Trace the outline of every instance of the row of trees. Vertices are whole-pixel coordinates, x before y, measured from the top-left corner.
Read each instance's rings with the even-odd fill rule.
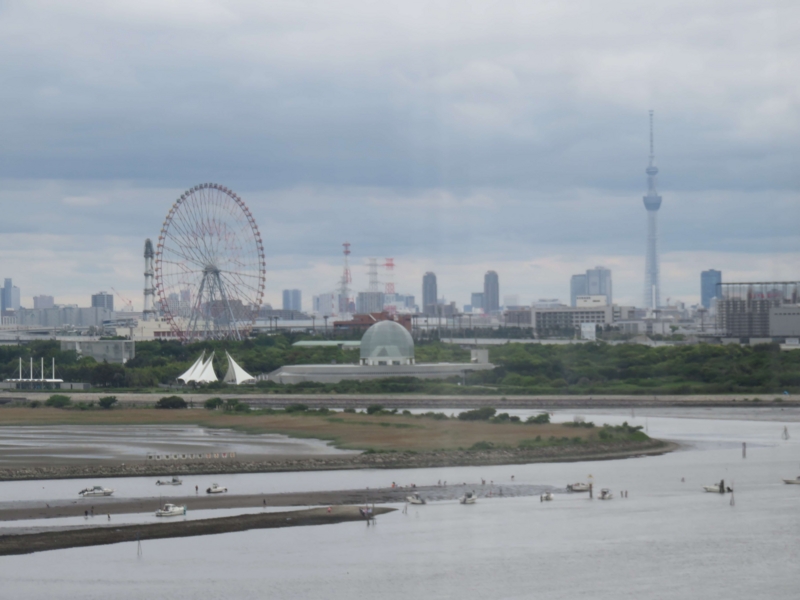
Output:
[[[344,381],[337,384],[306,383],[294,385],[260,382],[257,387],[266,392],[385,393],[510,394],[597,393],[641,394],[694,393],[750,393],[767,394],[800,392],[800,351],[781,351],[777,344],[750,346],[704,344],[653,348],[639,345],[597,343],[562,345],[510,344],[490,348],[490,359],[497,369],[467,374],[465,387],[458,376],[450,381],[434,381],[403,377],[371,381]],[[184,345],[177,342],[160,341],[136,343],[136,357],[124,365],[96,361],[88,357],[79,358],[74,351],[61,351],[58,342],[45,341],[19,346],[0,346],[0,373],[4,379],[16,376],[20,356],[27,365],[29,357],[44,358],[47,365],[55,357],[58,376],[67,381],[84,381],[101,388],[146,389],[173,382],[205,350],[207,355],[216,350],[215,366],[220,376],[227,367],[223,352],[227,349],[247,371],[253,374],[267,373],[287,364],[358,363],[358,351],[329,347],[300,348],[291,346],[301,335],[258,336],[241,342],[206,342]],[[436,341],[416,345],[417,362],[469,362],[469,351]],[[227,389],[226,384],[211,384],[210,389]]]

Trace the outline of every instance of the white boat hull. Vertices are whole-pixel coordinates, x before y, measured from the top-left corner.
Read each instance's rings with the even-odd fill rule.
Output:
[[[800,485],[800,478],[795,478],[797,479],[783,479],[784,483],[792,485],[790,484]]]
[[[423,499],[413,498],[409,497],[408,499],[407,497],[407,502],[410,504],[419,505],[423,505],[427,502]]]
[[[155,512],[155,517],[163,517],[186,516],[186,506],[180,506],[178,507],[173,507],[169,509],[161,509]]]
[[[114,490],[105,488],[106,489],[98,489],[84,490],[79,493],[80,496],[85,497],[98,497],[111,496],[114,492]]]
[[[469,497],[465,496],[461,498],[460,497],[459,502],[462,504],[475,504],[477,499],[474,495]]]
[[[722,490],[724,491],[720,492],[720,486],[718,485],[706,485],[708,486],[703,486],[703,490],[706,492],[711,493],[724,493],[728,490]]]
[[[569,492],[589,492],[589,484],[577,483],[575,484],[566,485]]]

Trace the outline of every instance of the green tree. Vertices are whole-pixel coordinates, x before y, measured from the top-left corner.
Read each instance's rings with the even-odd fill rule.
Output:
[[[204,407],[209,410],[216,410],[225,403],[221,398],[216,397],[206,400],[204,404]]]
[[[71,400],[68,396],[64,395],[54,394],[49,397],[45,402],[45,406],[57,408],[65,408],[71,405]]]

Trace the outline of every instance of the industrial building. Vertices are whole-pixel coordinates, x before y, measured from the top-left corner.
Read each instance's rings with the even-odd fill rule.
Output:
[[[542,335],[548,332],[560,332],[578,330],[583,323],[593,323],[599,325],[611,324],[613,320],[613,307],[605,305],[590,307],[560,307],[546,308],[532,307],[531,312],[531,322],[534,330],[537,334]]]
[[[17,313],[17,325],[27,327],[61,328],[66,327],[100,327],[105,322],[113,321],[116,313],[106,308],[94,307],[59,306],[54,308],[34,309],[21,308]]]
[[[414,342],[407,328],[393,320],[384,320],[376,323],[367,330],[361,340],[359,364],[290,365],[284,366],[268,374],[267,379],[285,384],[294,384],[304,382],[336,383],[345,380],[368,380],[392,377],[412,377],[424,379],[444,379],[452,377],[464,377],[467,372],[479,370],[491,370],[495,366],[487,362],[477,362],[477,360],[487,360],[485,353],[470,363],[437,363],[421,364],[415,362],[414,349]]]
[[[61,341],[60,345],[61,351],[67,351],[74,350],[80,357],[85,356],[89,356],[100,362],[104,362],[124,364],[129,360],[135,357],[135,342],[131,340],[107,340],[85,341],[76,340],[74,341]]]
[[[113,312],[114,306],[113,295],[108,293],[104,291],[91,295],[91,306],[94,308],[103,308]]]

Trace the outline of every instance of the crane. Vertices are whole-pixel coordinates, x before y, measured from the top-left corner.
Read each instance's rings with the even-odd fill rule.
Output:
[[[115,288],[111,287],[112,291],[122,300],[124,306],[121,311],[128,312],[134,312],[132,301],[128,299],[118,292]]]

